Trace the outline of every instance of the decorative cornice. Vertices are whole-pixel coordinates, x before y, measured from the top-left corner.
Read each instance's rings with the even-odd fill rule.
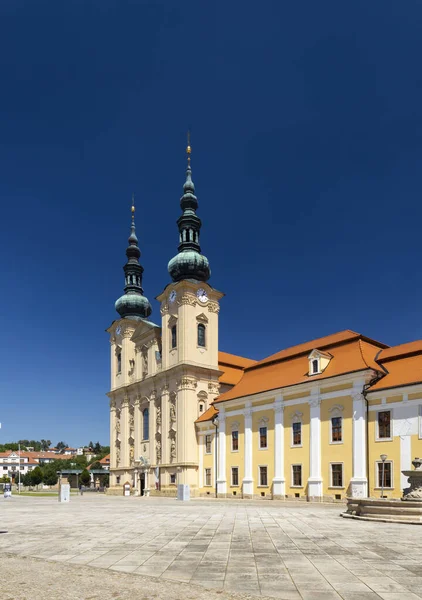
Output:
[[[184,376],[184,377],[177,381],[177,385],[178,389],[196,389],[197,385],[197,380],[191,377]]]
[[[109,405],[111,410],[115,410],[116,408],[116,400],[112,398],[111,400],[110,398]]]
[[[210,394],[219,394],[220,384],[216,382],[209,382],[208,385],[208,389]]]
[[[318,407],[321,403],[321,398],[318,393],[318,395],[311,395],[308,402],[309,402],[309,405],[314,408]]]
[[[208,394],[204,390],[202,390],[197,393],[198,399],[205,400],[208,398]]]
[[[295,412],[290,414],[290,418],[292,421],[296,421],[296,422],[301,420],[303,416],[303,413],[299,411],[295,411]]]
[[[208,304],[208,311],[212,313],[219,313],[220,309],[219,303],[210,301]]]
[[[169,311],[169,307],[167,303],[163,302],[160,307],[160,312],[162,316],[167,315]]]
[[[343,405],[335,404],[329,410],[330,413],[341,412],[344,410],[344,406]]]
[[[274,412],[277,414],[279,414],[283,412],[284,408],[284,403],[275,403],[274,406]]]
[[[197,302],[195,295],[185,293],[177,299],[177,303],[179,306],[183,305],[187,305],[196,306]]]
[[[135,330],[135,328],[127,327],[121,332],[121,337],[125,339],[132,337],[133,334]]]

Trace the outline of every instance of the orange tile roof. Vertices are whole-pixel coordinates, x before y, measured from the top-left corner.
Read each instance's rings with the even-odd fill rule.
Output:
[[[369,392],[398,387],[405,386],[418,383],[422,383],[422,342],[421,340],[399,345],[382,351],[377,358],[378,363],[382,366],[387,374],[370,387]]]
[[[101,465],[102,464],[109,464],[110,462],[110,454],[108,454],[99,461]]]
[[[219,378],[219,382],[223,384],[234,385],[238,383],[242,377],[245,368],[254,365],[258,361],[223,352],[218,353],[219,368],[222,374]]]
[[[286,349],[267,358],[246,369],[242,378],[239,383],[216,399],[216,403],[232,399],[307,382],[311,380],[319,380],[344,374],[368,369],[369,368],[381,371],[381,367],[374,360],[380,349],[386,348],[385,344],[372,340],[349,330],[341,332]],[[328,349],[333,357],[322,374],[309,376],[308,354],[314,349]]]
[[[208,421],[212,419],[214,415],[218,413],[218,410],[212,405],[196,420],[196,424],[197,423]]]

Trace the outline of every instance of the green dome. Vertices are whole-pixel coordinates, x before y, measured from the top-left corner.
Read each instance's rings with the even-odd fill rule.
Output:
[[[120,297],[115,304],[115,308],[121,317],[122,318],[134,319],[138,320],[142,318],[147,318],[152,313],[152,308],[147,298],[144,296],[137,293],[131,293],[129,292]]]
[[[173,281],[175,282],[187,279],[192,279],[206,282],[210,277],[211,273],[208,259],[203,255],[193,250],[185,250],[180,252],[174,257],[170,261],[168,264],[168,271]]]

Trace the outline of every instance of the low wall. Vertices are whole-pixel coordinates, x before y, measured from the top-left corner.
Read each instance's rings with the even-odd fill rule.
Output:
[[[378,499],[366,498],[362,499],[352,498],[347,498],[347,511],[340,516],[347,518],[353,518],[363,520],[417,524],[422,524],[422,502],[405,501],[393,499]]]

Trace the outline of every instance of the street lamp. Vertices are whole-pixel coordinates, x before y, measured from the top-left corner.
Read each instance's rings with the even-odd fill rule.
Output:
[[[385,464],[387,457],[387,455],[386,454],[382,454],[381,453],[380,458],[382,462],[382,473],[381,498],[385,497],[384,496],[384,486],[385,468]]]
[[[215,429],[215,496],[217,499],[218,495],[217,479],[218,463],[218,431],[219,421],[218,414],[216,414],[212,419],[212,424],[214,425]]]

